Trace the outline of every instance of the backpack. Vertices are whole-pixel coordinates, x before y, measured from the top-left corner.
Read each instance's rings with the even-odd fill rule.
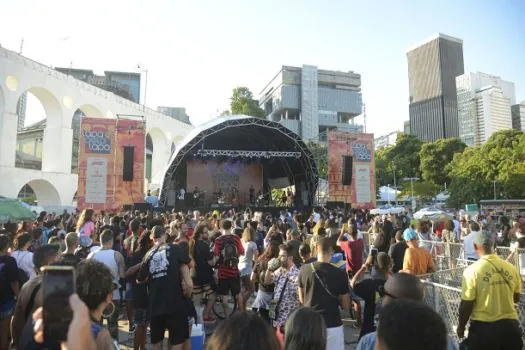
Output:
[[[18,267],[18,271],[20,287],[24,285],[29,279],[29,275],[23,269],[19,268]]]
[[[89,245],[91,246],[85,247],[81,247],[76,253],[75,251],[75,256],[83,260],[86,259],[89,254],[92,247],[97,246],[94,244]]]
[[[235,239],[232,237],[227,237],[222,239],[221,254],[221,264],[231,268],[232,267],[237,265],[239,261],[237,245]]]

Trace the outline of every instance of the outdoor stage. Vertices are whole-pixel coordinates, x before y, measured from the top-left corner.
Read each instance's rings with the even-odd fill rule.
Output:
[[[292,188],[295,195],[292,207],[311,207],[318,182],[317,167],[310,151],[299,136],[278,123],[262,119],[243,116],[229,116],[217,118],[196,128],[179,144],[171,157],[163,178],[159,205],[177,210],[196,209],[207,211],[217,209],[221,211],[228,210],[233,207],[238,208],[250,207],[255,211],[278,211],[284,208],[281,198],[271,198],[272,189]]]

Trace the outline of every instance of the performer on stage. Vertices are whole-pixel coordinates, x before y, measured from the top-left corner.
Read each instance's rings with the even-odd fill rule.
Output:
[[[262,192],[262,190],[259,190],[257,194],[256,204],[257,206],[261,206],[263,204],[264,196]]]
[[[231,189],[231,197],[232,205],[234,205],[234,207],[237,203],[238,190],[237,189],[234,185]]]
[[[251,185],[251,187],[249,189],[249,200],[250,204],[254,204],[255,203],[254,200],[254,194],[255,190],[253,185]]]
[[[178,191],[178,199],[180,200],[184,200],[185,198],[186,191],[185,190],[183,186],[181,184]]]
[[[195,186],[193,193],[193,204],[196,208],[198,206],[201,192],[200,191],[198,187],[199,186]]]
[[[287,202],[287,195],[285,190],[283,190],[281,194],[281,204],[282,206],[286,206]]]

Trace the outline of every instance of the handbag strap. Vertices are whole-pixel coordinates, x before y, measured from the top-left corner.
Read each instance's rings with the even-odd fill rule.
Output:
[[[288,281],[289,280],[287,276],[285,276],[285,281],[283,287],[281,291],[278,299],[277,306],[279,306],[281,302],[284,295],[284,293],[286,289]],[[279,280],[281,278],[280,276]]]
[[[497,272],[498,272],[505,282],[506,284],[511,290],[512,292],[512,287],[509,282],[505,277],[503,273],[496,267],[494,263],[493,263],[489,260],[485,258],[482,258],[482,260],[486,261],[492,265],[496,271]]]
[[[327,294],[336,299],[338,299],[338,297],[331,292],[328,287],[320,277],[317,273],[315,267],[314,268],[314,263],[310,263],[311,268],[315,277],[317,280],[321,285]]]

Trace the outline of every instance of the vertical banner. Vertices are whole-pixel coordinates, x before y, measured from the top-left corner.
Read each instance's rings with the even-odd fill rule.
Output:
[[[376,201],[375,176],[374,151],[374,143],[373,134],[356,133],[352,133],[337,131],[329,131],[328,136],[329,172],[328,176],[329,188],[329,202],[335,202],[351,204],[353,208],[364,209],[370,209],[375,207]],[[350,185],[343,185],[343,157],[352,157],[352,172]]]
[[[97,210],[121,210],[124,205],[143,201],[144,180],[145,126],[143,121],[122,119],[82,118],[79,149],[79,167],[77,197],[78,209],[91,208]],[[134,147],[133,170],[134,174],[133,181],[123,181],[123,150],[125,146]]]

